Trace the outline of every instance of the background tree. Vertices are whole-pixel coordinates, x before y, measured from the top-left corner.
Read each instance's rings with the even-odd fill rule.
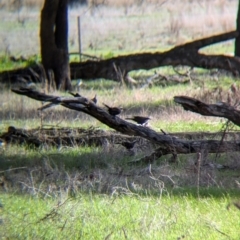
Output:
[[[70,68],[69,64],[68,43],[68,0],[45,0],[45,2],[41,14],[40,34],[41,50],[42,63],[46,72],[47,77],[48,81],[53,77],[56,84],[57,89],[62,90],[71,90]]]
[[[236,56],[240,57],[240,35],[238,35],[235,40],[235,56]],[[236,26],[237,29],[236,29],[239,33],[240,31],[240,0],[239,0],[238,9],[237,15]]]

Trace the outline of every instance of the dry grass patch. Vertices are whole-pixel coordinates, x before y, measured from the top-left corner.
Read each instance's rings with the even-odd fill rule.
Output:
[[[150,154],[153,148],[148,145],[144,146],[140,144],[135,151],[134,155],[118,144],[105,147],[77,147],[73,148],[67,147],[52,148],[35,150],[25,147],[18,147],[10,146],[1,153],[1,163],[0,180],[1,190],[6,192],[26,193],[36,197],[45,198],[57,197],[61,194],[67,196],[75,196],[81,193],[87,193],[91,192],[111,195],[115,194],[120,195],[125,193],[138,194],[160,194],[166,192],[173,192],[178,189],[185,188],[196,188],[195,193],[197,196],[197,188],[202,188],[231,189],[240,189],[240,179],[237,173],[240,168],[238,160],[240,153],[229,153],[218,155],[203,152],[199,170],[196,164],[197,158],[197,154],[179,155],[177,163],[171,163],[171,155],[164,156],[149,165],[133,164],[129,165],[129,162],[140,158],[144,155]]]
[[[122,118],[130,117],[134,115],[151,116],[150,126],[158,131],[162,124],[166,127],[166,123],[172,126],[173,124],[177,126],[179,122],[184,132],[184,122],[188,122],[187,128],[195,123],[205,123],[205,126],[209,125],[209,129],[213,126],[220,127],[222,119],[218,118],[208,117],[186,111],[180,106],[173,102],[174,96],[181,95],[187,95],[201,100],[207,103],[228,102],[230,96],[232,105],[236,104],[239,100],[238,94],[234,95],[231,91],[231,86],[238,86],[233,79],[228,78],[223,74],[217,75],[217,79],[214,80],[214,76],[198,75],[196,71],[194,79],[191,83],[182,85],[181,84],[169,87],[152,86],[151,88],[137,88],[129,89],[116,83],[112,84],[112,89],[109,85],[106,90],[101,81],[97,81],[89,87],[87,81],[81,86],[80,94],[91,99],[97,93],[98,105],[104,107],[103,103],[113,106],[121,106],[125,109],[121,114]],[[36,110],[43,105],[42,103],[29,98],[12,93],[9,88],[0,95],[1,109],[0,116],[2,120],[1,130],[5,129],[10,125],[14,125],[21,128],[30,128],[36,126],[47,125],[63,127],[69,127],[69,125],[79,127],[86,126],[103,127],[103,125],[93,118],[83,113],[71,110],[58,106],[43,112]],[[70,94],[58,92],[54,92],[55,96],[70,96]],[[40,92],[44,90],[39,86]],[[204,125],[201,126],[204,130]]]
[[[142,4],[131,4],[127,5],[120,1],[115,1],[120,7],[113,4],[103,5],[96,7],[94,11],[90,11],[89,6],[81,6],[70,9],[69,18],[69,46],[71,52],[78,52],[78,47],[77,16],[81,16],[82,32],[82,52],[104,57],[114,55],[125,54],[130,52],[159,51],[167,49],[175,45],[196,39],[231,30],[235,28],[237,6],[238,2],[237,0],[225,2],[221,0],[213,1],[179,1],[174,1],[156,2],[145,2]],[[39,25],[40,9],[23,8],[16,12],[8,11],[4,8],[1,12],[1,43],[0,52],[15,55],[31,55],[39,53]],[[216,45],[219,47],[211,47],[211,53],[228,53],[233,51],[233,42],[227,42]],[[160,22],[161,24],[157,26],[155,22]],[[38,7],[41,1],[33,1],[38,3]],[[31,5],[31,0],[26,5]]]

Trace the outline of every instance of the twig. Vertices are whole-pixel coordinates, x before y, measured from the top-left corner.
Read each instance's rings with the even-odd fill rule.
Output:
[[[17,168],[12,168],[7,170],[1,171],[0,170],[0,174],[5,172],[17,170],[22,169],[26,169],[28,167],[19,167]]]
[[[113,63],[113,67],[115,71],[117,76],[118,76],[118,78],[122,85],[124,84],[124,79],[125,75],[123,71],[122,71],[120,67],[117,67],[115,63]]]
[[[200,179],[200,172],[201,168],[200,170],[201,164],[201,153],[200,152],[196,155],[198,155],[197,164],[197,195],[199,200],[200,196],[199,191]]]
[[[122,230],[124,234],[125,239],[129,239],[128,238],[124,227],[122,227]]]
[[[225,123],[225,128],[223,130],[221,138],[220,143],[216,152],[215,159],[216,162],[218,155],[219,157],[219,149],[221,146],[223,142],[225,137],[230,124],[230,120],[227,120],[226,125]]]
[[[231,238],[231,237],[225,233],[221,231],[211,224],[209,223],[207,223],[208,227],[210,228],[210,227],[217,231],[219,233],[229,238],[230,240]]]
[[[44,221],[51,217],[55,218],[54,217],[59,215],[61,215],[57,212],[59,208],[65,204],[66,204],[66,202],[71,198],[67,198],[63,203],[58,203],[56,207],[50,211],[50,213],[45,214],[45,216],[37,221],[36,223],[41,223],[39,222]]]
[[[18,182],[26,186],[27,188],[32,189],[35,187],[30,186],[23,182],[20,181]],[[43,191],[39,189],[38,190],[37,188],[38,192],[40,192],[46,196],[50,197],[52,196]],[[34,193],[36,191],[34,188]]]
[[[61,231],[63,231],[65,227],[68,220],[69,219],[66,219],[62,227],[61,226]]]

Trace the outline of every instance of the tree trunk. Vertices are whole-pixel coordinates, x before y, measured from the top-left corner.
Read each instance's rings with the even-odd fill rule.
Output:
[[[235,45],[235,56],[236,56],[240,57],[240,38],[239,34],[237,38],[236,36]],[[238,10],[236,24],[237,31],[240,32],[240,0],[239,1]]]
[[[41,45],[41,49],[42,63],[46,72],[49,83],[53,74],[57,89],[62,90],[71,90],[70,69],[69,65],[68,46],[68,11],[67,0],[45,0],[45,2],[41,14],[40,37]]]

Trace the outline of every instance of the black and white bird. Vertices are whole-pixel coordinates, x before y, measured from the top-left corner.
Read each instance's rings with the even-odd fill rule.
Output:
[[[133,118],[126,118],[127,120],[131,120],[136,122],[140,125],[146,125],[151,118],[149,117],[135,116],[131,117]]]
[[[109,114],[113,116],[119,115],[122,111],[122,108],[114,107],[110,107],[107,105],[103,103],[103,105],[107,107],[108,109]]]
[[[80,97],[82,96],[78,93],[74,93],[70,92],[68,93],[75,97]]]

